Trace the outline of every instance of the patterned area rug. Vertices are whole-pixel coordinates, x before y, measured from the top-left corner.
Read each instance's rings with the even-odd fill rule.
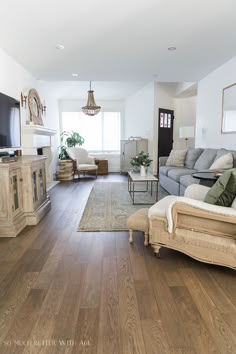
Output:
[[[136,211],[142,208],[149,207],[152,205],[133,205],[127,187],[128,189],[127,183],[123,182],[96,182],[90,194],[82,217],[80,223],[78,231],[120,231],[127,230],[127,218]],[[151,199],[150,193],[136,193],[135,197],[135,201],[139,201],[143,203],[152,201],[154,205],[155,199]],[[158,190],[158,201],[168,194],[163,188],[159,187]],[[141,183],[137,184],[141,190],[144,186]]]

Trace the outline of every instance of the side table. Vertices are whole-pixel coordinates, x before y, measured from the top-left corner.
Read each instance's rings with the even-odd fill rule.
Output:
[[[209,186],[207,187],[212,187],[213,185],[216,181],[219,178],[220,174],[217,174],[213,172],[195,172],[197,173],[193,173],[192,176],[194,178],[200,180],[199,184],[202,185]]]
[[[100,175],[107,175],[108,173],[108,159],[101,159],[97,158],[96,157],[95,162],[98,167],[98,169],[97,174]]]

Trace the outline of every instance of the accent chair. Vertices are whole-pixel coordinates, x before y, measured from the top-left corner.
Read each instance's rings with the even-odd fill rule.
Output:
[[[87,150],[83,148],[77,147],[70,147],[72,148],[67,148],[66,150],[70,158],[73,160],[74,164],[74,176],[77,172],[79,179],[82,172],[85,175],[86,172],[94,172],[95,174],[96,179],[97,177],[97,173],[98,167],[95,163],[95,158],[89,155]]]

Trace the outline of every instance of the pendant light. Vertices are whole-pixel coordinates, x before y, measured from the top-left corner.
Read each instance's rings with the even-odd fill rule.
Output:
[[[92,116],[93,116],[99,113],[101,109],[101,107],[96,105],[93,92],[95,91],[91,90],[91,80],[90,82],[90,91],[89,89],[88,94],[87,105],[83,107],[82,108],[82,112],[87,115]]]

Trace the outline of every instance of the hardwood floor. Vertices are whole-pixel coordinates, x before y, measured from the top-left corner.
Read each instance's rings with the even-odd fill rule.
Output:
[[[37,353],[90,353],[109,354],[114,353],[169,354],[217,354],[236,353],[236,273],[232,270],[200,263],[180,253],[171,250],[163,249],[161,259],[154,258],[151,247],[143,247],[143,234],[134,233],[134,245],[128,245],[128,232],[120,232],[78,233],[76,229],[95,179],[87,179],[79,182],[60,183],[50,191],[52,210],[37,226],[27,227],[16,239],[0,239],[0,354]],[[116,181],[126,180],[124,176],[113,175],[108,177],[98,177],[98,181]]]

